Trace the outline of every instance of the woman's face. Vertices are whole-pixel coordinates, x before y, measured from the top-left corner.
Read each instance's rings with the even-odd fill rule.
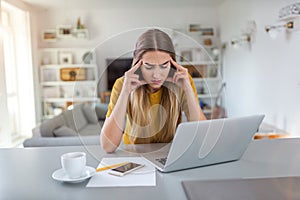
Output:
[[[169,73],[171,64],[170,63],[171,57],[168,53],[161,51],[147,51],[142,57],[142,62],[141,71],[144,79],[148,84],[150,88],[150,90],[155,91],[161,88],[161,87],[167,78]]]

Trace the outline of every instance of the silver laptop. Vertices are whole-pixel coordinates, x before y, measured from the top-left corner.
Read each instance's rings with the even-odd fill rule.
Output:
[[[177,128],[173,141],[159,150],[154,152],[141,154],[142,156],[148,160],[159,170],[163,172],[167,172],[203,166],[232,161],[240,159],[259,127],[265,115],[257,115],[252,116],[233,118],[228,118],[211,120],[181,123]]]

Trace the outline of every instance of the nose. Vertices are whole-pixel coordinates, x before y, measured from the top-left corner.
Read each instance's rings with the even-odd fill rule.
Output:
[[[154,79],[155,79],[159,78],[160,74],[160,70],[156,68],[153,70],[153,74],[152,75]]]

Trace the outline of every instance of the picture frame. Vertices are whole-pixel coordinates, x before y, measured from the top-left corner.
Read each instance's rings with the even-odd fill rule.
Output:
[[[65,81],[82,81],[86,80],[87,73],[85,68],[61,68],[60,71],[60,80]]]
[[[188,27],[188,32],[201,32],[202,28],[201,30],[201,24],[189,24]]]
[[[201,35],[206,36],[214,36],[215,33],[213,32],[215,32],[214,29],[215,28],[206,27],[208,28],[202,28],[201,31]]]
[[[194,23],[195,24],[188,24],[188,32],[190,33],[194,33],[199,34],[203,36],[213,36],[215,35],[215,31],[213,27],[206,27],[204,26],[203,28],[203,25]]]
[[[43,31],[42,34],[42,40],[49,42],[55,42],[57,39],[57,33],[55,29],[47,29]]]
[[[183,62],[189,62],[193,60],[192,50],[191,52],[191,50],[183,50],[185,51],[181,51],[180,56],[180,61]]]
[[[71,38],[72,36],[72,25],[60,25],[58,26],[57,27],[57,37],[62,38]]]
[[[72,53],[60,53],[59,58],[59,63],[62,64],[72,64],[73,62],[72,57]]]

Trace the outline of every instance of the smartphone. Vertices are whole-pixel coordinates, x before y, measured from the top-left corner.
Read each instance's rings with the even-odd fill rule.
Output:
[[[144,80],[142,73],[140,68],[138,68],[135,73],[135,74],[139,75],[139,80]]]
[[[134,163],[133,162],[129,162],[121,166],[111,169],[108,173],[112,175],[119,176],[123,176],[133,171],[141,168],[145,166],[146,165]]]
[[[142,73],[140,68],[138,68],[135,72],[135,74],[139,75],[139,80],[144,80]],[[132,65],[134,66],[141,60],[136,60],[136,62]]]
[[[172,63],[171,66],[168,76],[169,77],[173,77],[175,72],[178,70],[176,68]]]

